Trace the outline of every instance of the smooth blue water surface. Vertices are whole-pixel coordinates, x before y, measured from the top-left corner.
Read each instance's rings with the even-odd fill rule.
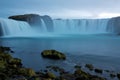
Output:
[[[11,54],[15,57],[21,58],[23,62],[24,66],[32,68],[35,70],[39,70],[44,68],[45,66],[50,65],[55,65],[66,68],[66,69],[71,70],[72,70],[72,67],[77,64],[79,65],[83,65],[87,63],[92,63],[95,67],[99,68],[108,69],[116,71],[120,71],[120,37],[118,36],[100,35],[63,35],[65,36],[60,35],[62,36],[52,37],[13,37],[1,38],[0,41],[0,45],[4,46],[8,46],[12,48],[15,52],[14,54]],[[63,61],[56,61],[42,58],[40,53],[44,50],[46,50],[47,49],[54,49],[62,52],[66,54],[67,58],[67,60]]]

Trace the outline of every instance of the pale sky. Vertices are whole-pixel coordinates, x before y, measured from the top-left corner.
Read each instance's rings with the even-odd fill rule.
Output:
[[[33,13],[43,15],[48,15],[52,17],[53,18],[108,18],[118,16],[120,16],[120,0],[0,0],[0,17],[7,17],[12,15],[16,15],[29,13]]]

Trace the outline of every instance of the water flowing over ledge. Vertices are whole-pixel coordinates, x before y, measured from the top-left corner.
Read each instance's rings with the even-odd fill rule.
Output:
[[[78,34],[76,35],[81,34],[79,35],[88,34],[86,35],[91,34],[119,34],[120,32],[119,28],[120,26],[119,24],[120,20],[118,16],[118,18],[104,19],[51,19],[51,18],[47,16],[37,16],[37,19],[36,17],[35,15],[35,17],[30,19],[31,20],[24,21],[23,19],[21,20],[4,19],[1,18],[0,21],[0,36],[6,36],[10,37],[11,36],[22,37],[26,36],[27,38],[27,36],[32,37],[36,37],[45,36],[49,37],[58,36],[69,34]],[[32,20],[31,22],[29,21]],[[38,18],[39,17],[39,20]]]

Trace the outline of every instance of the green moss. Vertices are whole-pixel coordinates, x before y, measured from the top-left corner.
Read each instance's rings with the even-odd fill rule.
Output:
[[[87,64],[84,66],[90,70],[93,70],[94,68],[92,64]]]
[[[6,67],[6,62],[4,61],[0,61],[0,71],[3,71]]]
[[[43,57],[53,59],[66,59],[66,56],[62,53],[55,50],[44,50],[41,54]]]
[[[56,77],[52,72],[47,72],[46,75],[46,77],[53,79],[57,78]]]
[[[90,75],[89,74],[85,72],[80,69],[77,69],[74,74],[76,74],[74,75],[82,78],[85,79],[89,79]]]
[[[19,74],[30,77],[37,75],[36,74],[34,70],[29,68],[20,68],[19,70]]]

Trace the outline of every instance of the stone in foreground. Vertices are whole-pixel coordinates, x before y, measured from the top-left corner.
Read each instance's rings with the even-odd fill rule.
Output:
[[[59,59],[65,60],[66,58],[66,56],[62,53],[58,51],[54,50],[45,50],[41,53],[42,57],[52,59],[61,60]]]

